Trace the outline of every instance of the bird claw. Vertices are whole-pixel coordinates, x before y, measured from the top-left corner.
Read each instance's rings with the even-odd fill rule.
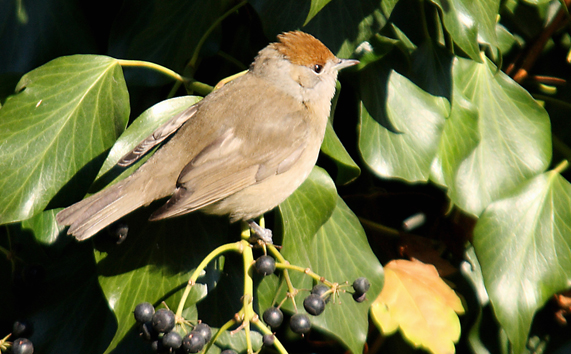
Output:
[[[254,232],[254,238],[258,238],[259,239],[267,244],[273,244],[272,235],[272,231],[269,229],[260,227],[255,221],[251,220],[248,223],[250,227]]]

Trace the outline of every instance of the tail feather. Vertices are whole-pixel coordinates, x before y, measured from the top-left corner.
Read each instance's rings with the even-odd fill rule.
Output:
[[[140,193],[128,193],[128,188],[132,179],[128,178],[63,210],[57,214],[56,218],[59,224],[64,225],[71,225],[67,233],[73,235],[79,240],[84,240],[94,235],[107,226],[134,210],[146,204]]]

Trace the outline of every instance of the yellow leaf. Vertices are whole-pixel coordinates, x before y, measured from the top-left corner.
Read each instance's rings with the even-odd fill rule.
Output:
[[[464,310],[461,301],[456,294],[439,276],[435,267],[413,259],[413,261],[403,260],[394,260],[385,265],[385,282],[382,292],[374,302],[371,309],[373,319],[382,332],[386,335],[392,334],[399,328],[404,338],[416,347],[422,347],[436,354],[447,354],[455,352],[454,344],[460,337],[460,323],[457,314],[463,314]]]

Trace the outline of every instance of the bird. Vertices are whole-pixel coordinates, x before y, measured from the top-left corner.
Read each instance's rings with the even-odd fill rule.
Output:
[[[64,209],[55,218],[60,225],[69,225],[67,233],[81,241],[89,238],[129,213],[154,201],[169,197],[165,204],[151,214],[150,221],[175,217],[198,210],[208,214],[228,215],[231,222],[246,221],[255,233],[265,241],[271,242],[271,230],[261,228],[254,219],[276,207],[295,191],[309,175],[316,163],[326,128],[339,70],[358,64],[358,60],[337,58],[323,43],[310,34],[300,31],[290,31],[277,35],[278,40],[261,49],[246,73],[212,92],[195,104],[166,122],[119,160],[118,166],[130,166],[155,147],[161,144],[154,154],[130,176]]]

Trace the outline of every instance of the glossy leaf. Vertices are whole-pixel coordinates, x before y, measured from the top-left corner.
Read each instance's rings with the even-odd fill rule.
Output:
[[[103,233],[99,235],[95,245],[99,249],[96,253],[99,282],[118,323],[118,328],[108,350],[132,351],[139,347],[141,341],[133,315],[134,307],[141,302],[150,302],[157,306],[164,300],[172,310],[176,311],[183,291],[194,269],[205,256],[226,240],[227,236],[226,218],[207,217],[199,213],[195,213],[188,216],[156,222],[146,222],[152,208],[148,208],[132,214],[126,220],[129,230],[126,240],[119,245],[114,244],[110,236]],[[196,303],[214,289],[219,279],[224,263],[224,258],[218,258],[207,267],[205,275],[200,277],[185,305],[187,311],[196,312]],[[240,296],[238,288],[234,296]]]
[[[381,293],[372,305],[371,314],[376,323],[385,335],[392,334],[399,328],[405,338],[416,347],[422,347],[436,354],[455,353],[454,343],[458,341],[461,329],[458,314],[463,314],[464,310],[460,299],[455,293],[440,277],[435,267],[416,260],[393,260],[384,267],[385,273],[385,284]]]
[[[362,75],[372,77],[371,85],[364,87],[363,100],[361,104],[361,122],[359,134],[359,148],[367,165],[377,174],[382,177],[401,178],[410,181],[424,181],[428,179],[432,162],[437,152],[439,141],[449,109],[447,100],[433,96],[420,89],[403,76],[395,72],[390,73],[386,94],[381,88],[383,84],[379,77],[375,78],[375,65]],[[371,111],[375,114],[386,114],[386,118],[394,127],[390,130],[379,123],[376,116],[372,116]],[[369,103],[379,102],[386,100],[386,106],[368,108]],[[375,89],[373,85],[380,88]]]
[[[549,117],[544,109],[520,86],[501,72],[497,72],[494,66],[488,61],[482,64],[458,58],[453,67],[454,83],[454,100],[458,103],[453,109],[453,115],[447,122],[446,134],[440,148],[440,157],[447,166],[447,184],[452,201],[463,209],[475,215],[479,215],[487,205],[503,196],[521,183],[546,169],[551,159],[551,138]],[[460,133],[462,137],[461,141],[456,138]]]
[[[19,93],[9,98],[0,111],[0,168],[2,172],[0,179],[0,224],[26,219],[41,211],[63,186],[85,165],[110,147],[125,127],[129,113],[129,99],[121,69],[116,60],[108,57],[88,55],[76,55],[56,59],[23,76],[17,87]]]
[[[358,277],[365,276],[372,283],[367,295],[369,299],[374,299],[383,287],[383,276],[382,267],[371,250],[359,221],[340,198],[336,194],[332,182],[325,172],[316,167],[309,178],[292,196],[279,206],[284,232],[282,254],[290,263],[303,267],[307,267],[328,280],[341,283],[347,281],[351,283]],[[335,336],[350,350],[354,353],[362,352],[368,330],[368,312],[370,301],[359,303],[354,302],[349,293],[342,293],[340,298],[341,304],[329,304],[322,315],[311,318],[313,328],[318,328]],[[303,274],[289,271],[296,288],[309,289],[314,285],[312,279]],[[311,215],[324,208],[323,201],[325,195],[328,201],[327,208],[333,208],[325,220],[321,219],[319,223],[311,219]],[[296,300],[298,309],[303,309],[303,296],[298,296]],[[291,303],[286,301],[285,306],[290,311],[294,311]],[[320,217],[328,215],[321,211]],[[329,200],[336,202],[331,207]]]
[[[349,183],[358,177],[361,171],[359,167],[352,158],[347,151],[337,136],[332,126],[329,122],[326,128],[325,137],[320,150],[334,160],[337,166],[337,172],[336,183],[341,185]]]
[[[462,0],[431,0],[439,6],[443,14],[443,21],[446,29],[456,44],[474,61],[481,62],[479,46],[479,41],[497,47],[497,39],[495,30],[496,22],[496,17],[498,13],[500,0],[484,0],[480,1]]]
[[[498,321],[507,334],[515,353],[520,353],[524,350],[534,313],[555,293],[568,288],[571,283],[571,211],[571,185],[557,171],[550,171],[534,178],[523,184],[507,197],[493,203],[484,211],[475,228],[473,242],[481,267],[485,284]]]
[[[305,21],[303,25],[305,26],[322,8],[328,4],[331,0],[311,0],[311,4],[309,12]]]

